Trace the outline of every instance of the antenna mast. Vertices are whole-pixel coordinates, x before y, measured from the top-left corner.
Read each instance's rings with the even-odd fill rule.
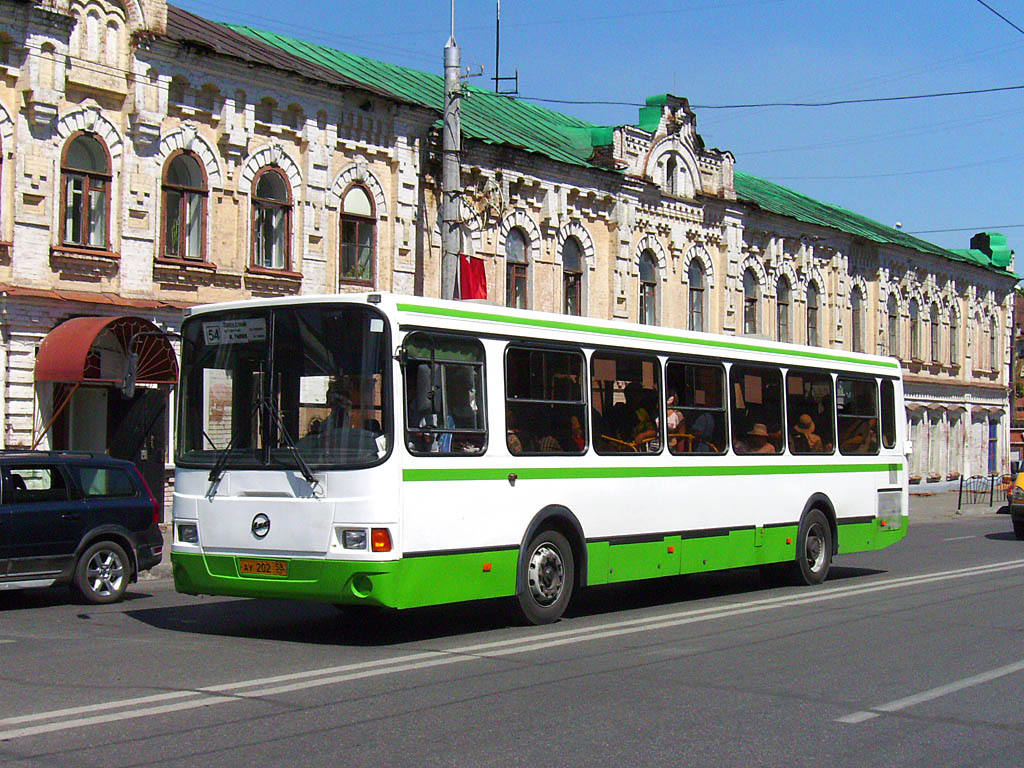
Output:
[[[496,33],[495,56],[495,74],[493,78],[495,92],[504,95],[518,95],[518,72],[516,67],[514,76],[504,77],[500,76],[500,20],[501,0],[497,0],[496,7]],[[515,82],[511,91],[500,91],[500,83],[507,80]]]

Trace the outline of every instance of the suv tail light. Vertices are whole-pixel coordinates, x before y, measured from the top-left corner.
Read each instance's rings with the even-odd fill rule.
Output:
[[[145,490],[149,497],[152,507],[152,520],[154,524],[160,524],[160,516],[159,505],[156,498],[141,471],[135,465],[134,469]]]

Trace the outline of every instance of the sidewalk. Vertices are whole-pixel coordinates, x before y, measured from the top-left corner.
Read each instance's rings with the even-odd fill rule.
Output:
[[[987,495],[983,503],[967,504],[968,495],[965,491],[959,513],[957,508],[958,502],[958,490],[935,493],[911,493],[909,503],[910,522],[936,522],[952,520],[962,517],[995,514],[1006,504],[1005,492],[997,488],[990,507]]]

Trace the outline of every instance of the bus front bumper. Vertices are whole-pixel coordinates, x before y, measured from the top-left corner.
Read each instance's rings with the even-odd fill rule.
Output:
[[[395,608],[406,608],[514,595],[517,551],[496,552],[485,558],[479,553],[472,555],[443,555],[386,561],[313,559],[299,558],[271,558],[287,563],[287,576],[242,575],[240,564],[244,557],[172,551],[170,557],[176,590],[182,593],[277,599],[309,600],[345,605],[364,605]],[[479,564],[482,559],[489,560],[485,568]]]

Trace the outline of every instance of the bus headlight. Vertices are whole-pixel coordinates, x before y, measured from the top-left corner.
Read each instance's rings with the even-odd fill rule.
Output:
[[[343,548],[355,550],[367,550],[367,533],[366,529],[343,529],[341,532],[341,540]]]
[[[190,544],[198,544],[199,540],[198,533],[198,526],[194,523],[179,523],[177,526],[177,537],[179,542]]]

